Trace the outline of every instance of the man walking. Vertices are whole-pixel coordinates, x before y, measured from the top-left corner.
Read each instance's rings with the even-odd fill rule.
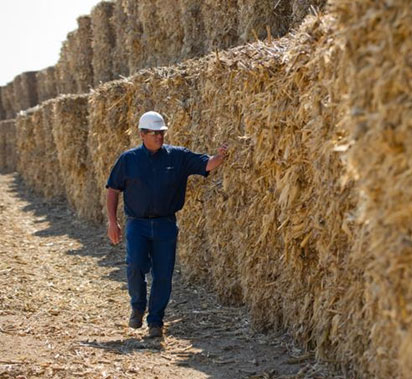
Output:
[[[121,154],[111,171],[107,184],[108,235],[112,243],[117,244],[121,239],[121,232],[116,215],[119,193],[123,191],[124,209],[127,219],[125,228],[126,248],[127,278],[132,310],[128,326],[135,328],[141,328],[147,304],[146,275],[151,269],[152,277],[152,285],[149,299],[147,320],[150,337],[162,337],[163,319],[164,313],[170,298],[175,259],[178,230],[175,213],[183,208],[188,176],[196,174],[205,176],[224,162],[228,146],[223,145],[214,156],[194,153],[185,148],[163,144],[165,131],[168,129],[163,118],[159,113],[151,111],[141,115],[138,126],[143,144]]]

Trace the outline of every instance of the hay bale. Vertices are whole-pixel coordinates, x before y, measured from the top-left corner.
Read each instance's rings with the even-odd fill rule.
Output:
[[[14,81],[13,81],[9,83],[4,87],[3,86],[2,97],[4,93],[4,100],[3,104],[5,104],[6,116],[7,119],[13,119],[15,118],[18,111],[19,111],[15,96],[14,89]]]
[[[412,221],[411,204],[412,163],[411,156],[412,129],[410,120],[412,99],[408,78],[412,77],[411,55],[412,37],[410,1],[401,0],[389,4],[356,1],[349,4],[332,2],[333,10],[337,21],[336,28],[342,36],[341,44],[344,49],[342,60],[342,74],[348,87],[345,102],[348,111],[341,123],[350,134],[348,156],[350,172],[349,177],[357,181],[361,195],[359,200],[357,216],[360,232],[353,254],[353,265],[360,263],[362,268],[358,270],[362,276],[361,300],[354,316],[353,329],[344,336],[355,345],[358,365],[372,377],[408,377],[411,371],[410,354],[411,338],[412,300],[410,288],[412,273],[410,262],[412,257],[412,238],[410,226]],[[361,333],[366,337],[362,342],[355,337]],[[361,325],[356,325],[358,319]]]
[[[114,3],[110,1],[102,1],[93,8],[91,13],[92,29],[92,43],[93,55],[92,59],[93,73],[94,76],[93,81],[95,87],[102,83],[108,82],[113,79],[112,56],[115,45],[115,34],[111,20],[113,15]]]
[[[4,87],[1,87],[0,85],[0,120],[5,120],[6,118],[6,111],[3,102],[2,92]]]
[[[57,94],[72,94],[77,92],[77,85],[75,77],[75,73],[71,64],[71,51],[74,47],[75,33],[71,32],[67,34],[67,39],[63,41],[62,46],[60,52],[60,56],[58,61],[56,65],[56,74]]]
[[[285,35],[289,29],[291,18],[291,5],[289,0],[283,0],[274,2],[270,0],[260,1],[262,0],[238,0],[239,15],[238,18],[238,30],[239,42],[244,43],[252,41],[258,38],[264,40],[268,35],[268,28],[269,28],[271,36],[276,37]]]
[[[99,204],[98,211],[101,218],[106,214],[106,192],[105,185],[111,169],[120,153],[126,150],[130,147],[130,141],[127,131],[133,121],[134,111],[128,89],[130,82],[123,80],[118,80],[102,85],[91,94],[90,103],[90,131],[88,139],[88,149],[90,153],[90,158],[93,164],[96,180],[96,193],[99,200]],[[119,215],[122,215],[122,207],[119,205]]]
[[[38,168],[37,160],[39,152],[35,143],[34,132],[34,126],[32,114],[35,109],[30,109],[19,113],[16,119],[16,144],[18,153],[17,164],[17,172],[21,175],[27,186],[34,188],[36,184],[33,174]]]
[[[204,21],[205,39],[205,48],[208,52],[216,50],[225,49],[237,45],[239,40],[238,35],[238,0],[232,0],[224,2],[216,0],[207,0],[203,2],[202,11],[202,17]]]
[[[145,50],[143,47],[143,42],[142,38],[143,32],[143,28],[140,16],[140,11],[139,4],[141,3],[134,0],[125,0],[127,18],[127,22],[125,26],[127,31],[126,43],[128,52],[128,64],[129,72],[131,75],[136,73],[137,71],[145,66],[146,54]]]
[[[179,60],[183,42],[184,31],[181,22],[181,11],[177,4],[170,2],[166,2],[162,0],[141,0],[138,5],[143,31],[141,36],[146,58],[145,63],[146,66],[155,66],[171,64]]]
[[[127,0],[117,0],[114,5],[112,20],[115,36],[115,46],[112,52],[112,60],[113,78],[117,79],[120,77],[127,77],[129,74],[129,55],[128,36],[129,32],[128,25],[127,4]]]
[[[42,190],[43,194],[46,198],[56,198],[56,199],[65,197],[65,190],[63,177],[58,158],[58,155],[56,143],[54,139],[53,131],[54,119],[53,121],[54,113],[55,99],[51,99],[42,103],[41,110],[42,114],[41,118],[42,122],[42,130],[41,132],[44,137],[44,141],[43,164],[42,168],[44,173],[45,179]]]
[[[16,76],[13,82],[14,94],[15,107],[16,111],[25,110],[30,108],[38,104],[37,83],[37,72],[26,72]]]
[[[17,155],[18,153],[16,145],[16,124],[15,120],[7,120],[7,124],[5,126],[5,166],[6,172],[15,172],[17,167]]]
[[[36,75],[37,83],[38,98],[39,104],[46,100],[51,99],[57,96],[56,70],[55,66],[51,66],[39,71],[38,71]]]
[[[181,54],[183,58],[189,58],[204,55],[205,53],[205,27],[202,12],[202,4],[192,0],[179,0],[182,18],[181,23],[183,27],[184,36],[183,41],[182,52]]]
[[[64,95],[56,99],[54,107],[53,128],[53,136],[57,149],[57,153],[61,172],[64,172],[63,178],[67,199],[69,203],[80,217],[90,220],[100,221],[98,202],[94,172],[87,145],[87,141],[89,132],[88,113],[88,95]]]
[[[78,27],[76,34],[75,44],[74,48],[71,52],[71,59],[73,62],[73,70],[75,70],[75,78],[77,86],[77,93],[87,93],[92,88],[94,83],[93,76],[93,69],[92,64],[93,60],[92,39],[91,19],[90,16],[82,16],[77,19]]]
[[[6,130],[9,125],[9,120],[5,120],[7,121],[0,121],[0,172],[4,173],[7,172],[7,165],[6,158],[7,160],[6,149],[7,144],[6,135],[7,131]]]

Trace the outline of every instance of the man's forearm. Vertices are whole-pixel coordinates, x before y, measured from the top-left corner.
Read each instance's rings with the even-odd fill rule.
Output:
[[[211,171],[219,166],[223,163],[224,159],[224,157],[219,155],[215,155],[211,157],[210,157],[206,167],[206,171]]]
[[[119,191],[109,188],[107,194],[107,209],[108,219],[109,223],[113,223],[111,222],[117,223],[117,211],[118,205]]]

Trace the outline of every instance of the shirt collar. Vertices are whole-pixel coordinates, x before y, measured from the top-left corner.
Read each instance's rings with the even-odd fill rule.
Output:
[[[162,145],[162,146],[157,152],[153,154],[148,150],[144,144],[143,142],[141,145],[142,149],[148,158],[149,157],[154,156],[158,154],[163,152],[165,149],[164,145]]]

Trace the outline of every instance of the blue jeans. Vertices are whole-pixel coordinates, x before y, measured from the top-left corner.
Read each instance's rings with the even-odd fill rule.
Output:
[[[150,326],[163,326],[163,319],[165,310],[169,301],[172,287],[172,279],[175,262],[178,228],[176,223],[176,219],[173,215],[172,217],[167,217],[147,219],[139,218],[129,218],[126,224],[126,256],[128,289],[131,300],[131,305],[132,309],[142,312],[146,311],[147,301],[147,288],[146,275],[151,269],[152,281],[149,303],[149,310],[147,321]]]

